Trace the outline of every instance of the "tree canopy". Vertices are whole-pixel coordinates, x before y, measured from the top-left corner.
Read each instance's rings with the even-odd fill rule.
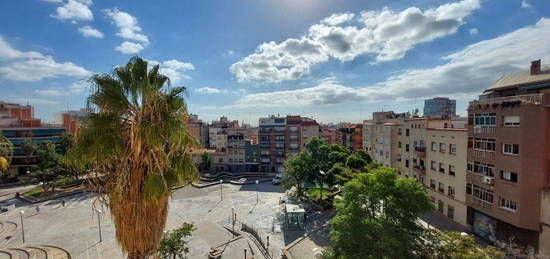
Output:
[[[342,195],[342,199],[336,202],[337,214],[330,222],[331,228],[331,238],[334,245],[334,255],[339,258],[416,258],[421,250],[423,241],[421,237],[424,230],[417,222],[417,218],[422,213],[430,210],[434,207],[428,197],[426,190],[414,180],[406,178],[398,179],[393,169],[381,167],[365,174],[361,174],[344,185]]]
[[[159,255],[161,259],[182,259],[187,258],[187,254],[189,253],[188,240],[191,237],[192,233],[195,229],[194,225],[189,223],[184,222],[181,227],[171,231],[165,233],[160,243],[158,251]]]

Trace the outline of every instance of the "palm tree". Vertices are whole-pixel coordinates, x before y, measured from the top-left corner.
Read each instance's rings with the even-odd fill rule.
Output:
[[[26,157],[27,171],[29,170],[30,166],[30,158],[36,151],[38,147],[36,143],[31,140],[33,139],[25,139],[21,145],[21,148]]]
[[[75,157],[82,163],[95,165],[95,169],[103,176],[101,186],[109,199],[102,199],[109,208],[115,225],[117,241],[129,258],[144,258],[153,254],[158,248],[165,226],[171,188],[179,182],[187,182],[197,180],[198,174],[191,158],[191,148],[198,148],[198,142],[187,133],[185,125],[188,115],[186,105],[182,95],[187,91],[185,87],[170,87],[169,78],[159,73],[159,66],[155,65],[148,71],[148,63],[139,57],[134,57],[123,67],[115,67],[113,74],[96,74],[91,77],[92,89],[91,94],[88,98],[88,107],[97,110],[86,118],[84,127],[79,133],[75,144],[69,151],[69,157]]]

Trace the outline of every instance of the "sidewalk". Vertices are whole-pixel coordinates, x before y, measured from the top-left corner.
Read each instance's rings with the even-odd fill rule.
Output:
[[[455,222],[451,219],[445,216],[434,211],[432,211],[420,216],[419,220],[424,227],[430,228],[434,228],[440,230],[455,232],[463,232],[471,234],[471,231],[465,226],[463,226]]]

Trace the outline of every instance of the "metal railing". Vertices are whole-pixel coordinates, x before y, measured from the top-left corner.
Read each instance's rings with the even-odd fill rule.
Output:
[[[527,95],[522,95],[505,97],[495,98],[483,100],[477,100],[469,102],[470,106],[474,106],[480,104],[490,104],[488,105],[497,104],[501,104],[507,102],[519,102],[519,104],[526,105],[540,105],[542,102],[542,94],[531,94]]]

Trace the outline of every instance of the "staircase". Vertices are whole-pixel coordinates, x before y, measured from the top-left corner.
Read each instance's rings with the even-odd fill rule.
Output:
[[[4,221],[0,221],[0,259],[70,259],[71,257],[69,253],[65,250],[59,247],[48,245],[37,245],[19,246],[7,247],[9,241],[15,233],[17,229],[17,224],[13,222]]]

